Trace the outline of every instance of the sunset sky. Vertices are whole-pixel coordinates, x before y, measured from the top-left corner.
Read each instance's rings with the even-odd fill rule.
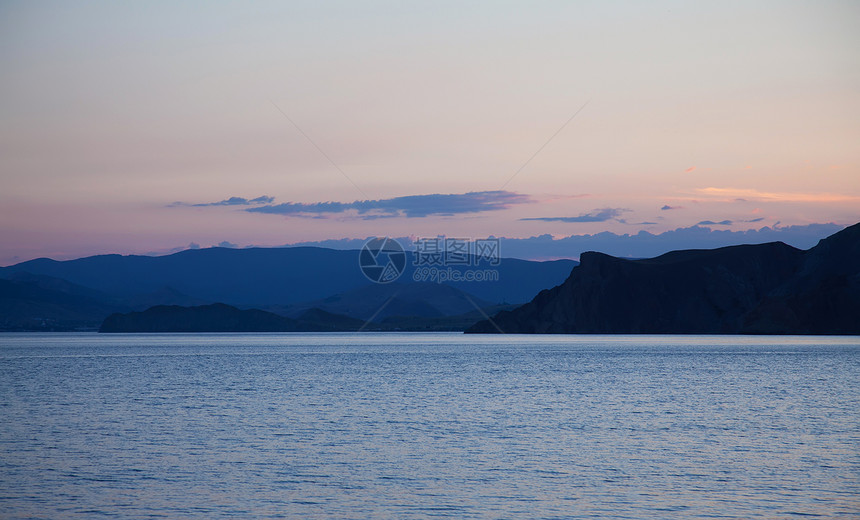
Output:
[[[329,2],[175,3],[171,2],[4,2],[0,7],[0,266],[42,256],[63,259],[101,253],[165,252],[192,243],[272,246],[298,242],[373,236],[565,236],[599,233],[658,233],[696,225],[738,231],[778,225],[860,222],[860,3],[855,1],[779,2]]]

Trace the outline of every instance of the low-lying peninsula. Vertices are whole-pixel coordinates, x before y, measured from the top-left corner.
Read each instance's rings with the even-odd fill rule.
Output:
[[[334,314],[318,309],[311,309],[295,319],[256,309],[243,310],[221,303],[190,307],[161,305],[152,307],[142,312],[116,313],[107,317],[101,325],[100,332],[110,333],[193,332],[278,332],[335,331],[356,330],[363,325],[362,320]]]

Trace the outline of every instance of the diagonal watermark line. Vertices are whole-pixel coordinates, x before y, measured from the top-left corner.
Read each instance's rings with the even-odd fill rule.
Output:
[[[324,150],[317,145],[283,110],[273,101],[270,100],[273,106],[297,129],[339,172],[360,192],[365,199],[370,199],[364,192],[341,168],[326,154]]]
[[[481,315],[494,326],[499,333],[506,334],[493,319],[480,307],[471,299],[465,291],[462,291],[463,296],[478,310]]]
[[[524,169],[569,123],[590,103],[590,99],[589,99],[541,146],[515,173],[501,186],[500,190],[502,190]]]

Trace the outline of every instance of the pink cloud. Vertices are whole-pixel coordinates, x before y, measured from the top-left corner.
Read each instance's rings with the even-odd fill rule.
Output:
[[[860,201],[860,196],[848,195],[844,195],[836,193],[807,193],[773,192],[760,191],[755,189],[745,189],[708,187],[694,190],[697,192],[704,195],[715,198],[730,199],[742,198],[747,200],[764,201],[821,202],[825,203],[830,202],[847,202]]]
[[[696,166],[691,166],[685,170],[686,173],[690,173],[696,170]]]

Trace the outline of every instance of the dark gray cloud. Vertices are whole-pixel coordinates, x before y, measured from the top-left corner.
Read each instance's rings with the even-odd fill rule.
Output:
[[[621,208],[601,208],[573,217],[536,217],[522,218],[518,220],[525,221],[563,222],[572,223],[606,222],[605,221],[619,218],[623,213],[632,210]]]
[[[724,226],[731,225],[736,222],[741,223],[754,223],[763,221],[764,217],[755,218],[746,220],[740,220],[736,221],[728,220],[715,221],[711,220],[705,220],[698,223],[695,225],[702,226]]]
[[[684,209],[684,207],[682,206],[675,206],[665,205],[660,208],[660,209],[664,211],[671,210]]]
[[[274,197],[266,196],[262,196],[251,199],[240,197],[232,197],[216,202],[191,204],[179,201],[170,204],[169,207],[198,207],[221,206],[244,206],[260,204],[270,204],[274,201]]]
[[[217,247],[228,248],[237,248],[238,246],[237,244],[229,242],[230,241],[223,241],[219,243],[218,242]]]
[[[274,201],[274,197],[266,196],[262,196],[251,199],[247,199],[242,197],[232,197],[218,202],[208,203],[192,204],[196,207],[213,206],[225,206],[244,205],[265,204],[269,204]]]
[[[433,215],[447,216],[505,209],[517,204],[531,203],[532,199],[527,195],[501,190],[495,191],[472,192],[461,194],[437,194],[415,195],[373,200],[359,200],[347,203],[335,202],[297,203],[291,202],[253,207],[244,210],[250,212],[305,217],[320,217],[327,214],[337,214],[353,211],[357,212],[360,218],[368,220],[404,216],[410,218],[419,218]]]

